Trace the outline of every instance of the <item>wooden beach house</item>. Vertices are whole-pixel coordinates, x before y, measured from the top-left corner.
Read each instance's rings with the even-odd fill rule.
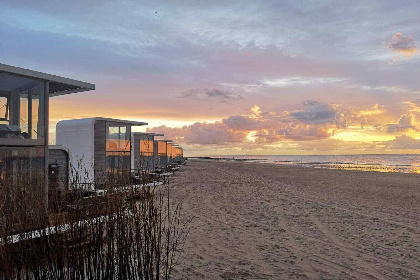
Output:
[[[155,157],[154,159],[155,151],[154,143],[155,141],[155,137],[162,136],[164,134],[147,133],[139,132],[132,132],[132,151],[131,156],[133,171],[139,173],[144,172],[154,172],[155,168]]]
[[[182,164],[183,162],[183,148],[178,145],[173,145],[173,162],[176,164]]]
[[[27,180],[42,180],[43,191],[46,202],[48,198],[48,160],[49,154],[48,150],[49,118],[49,99],[58,96],[96,89],[94,84],[79,81],[44,73],[8,65],[0,64],[0,175],[1,185],[18,183],[23,177]]]
[[[167,142],[167,165],[171,165],[173,162],[173,142]]]
[[[71,165],[76,178],[71,179],[80,182],[80,187],[87,189],[95,189],[102,188],[106,182],[112,179],[118,182],[131,180],[132,163],[131,158],[131,130],[132,126],[137,126],[148,125],[144,122],[140,122],[98,117],[90,118],[60,121],[57,125],[57,145],[63,145],[70,149],[72,154]]]
[[[155,141],[157,148],[158,155],[157,158],[157,168],[160,169],[165,169],[168,167],[169,161],[169,156],[171,153],[168,148],[170,147],[170,142],[171,144],[172,140],[157,140],[159,141]]]

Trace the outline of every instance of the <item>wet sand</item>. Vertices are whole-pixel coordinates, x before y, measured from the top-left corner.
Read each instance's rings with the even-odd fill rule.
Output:
[[[420,175],[319,169],[268,164],[190,160],[171,179],[173,201],[183,202],[183,215],[184,219],[193,218],[180,265],[176,267],[174,279],[420,279]]]

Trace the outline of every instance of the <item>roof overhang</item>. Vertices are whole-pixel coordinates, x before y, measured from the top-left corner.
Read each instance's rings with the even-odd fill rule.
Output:
[[[49,82],[49,93],[50,97],[69,94],[79,92],[87,91],[95,89],[95,85],[90,83],[75,80],[58,76],[36,71],[13,66],[0,63],[0,73],[4,73],[28,78],[42,80]]]
[[[142,135],[146,135],[159,136],[164,136],[164,134],[155,133],[139,132],[133,132],[132,134]]]
[[[95,117],[94,120],[95,121],[101,120],[110,122],[114,122],[119,123],[128,124],[132,126],[139,126],[148,125],[148,123],[144,122],[133,121],[127,120],[116,119],[110,118],[99,117]]]

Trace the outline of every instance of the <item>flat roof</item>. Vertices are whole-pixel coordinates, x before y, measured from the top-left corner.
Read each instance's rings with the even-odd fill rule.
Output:
[[[59,124],[60,126],[65,125],[72,125],[89,124],[93,124],[97,121],[104,121],[117,123],[128,124],[132,126],[137,126],[148,125],[148,123],[135,121],[117,119],[100,117],[94,117],[92,118],[84,118],[76,119],[62,120],[57,123],[57,127]]]
[[[116,122],[120,123],[129,124],[133,126],[139,126],[148,125],[148,123],[144,122],[133,121],[127,120],[117,119],[109,118],[99,117],[95,117],[93,121],[102,120],[110,122]]]
[[[94,90],[96,85],[89,83],[75,80],[54,75],[36,71],[18,67],[0,63],[0,73],[4,73],[19,76],[35,79],[42,80],[50,82],[49,87],[49,93],[50,97],[68,94],[85,91]]]
[[[139,132],[132,132],[132,134],[148,135],[159,136],[164,136],[164,134],[156,133]]]

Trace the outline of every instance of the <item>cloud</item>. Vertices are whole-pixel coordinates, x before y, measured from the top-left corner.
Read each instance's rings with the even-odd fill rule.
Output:
[[[242,131],[237,131],[230,128],[224,124],[219,122],[217,123],[203,123],[197,122],[189,126],[185,126],[180,128],[170,128],[163,125],[158,127],[147,129],[148,132],[164,133],[166,139],[170,139],[176,142],[181,143],[189,144],[208,145],[220,145],[230,143],[235,143],[242,142],[245,140],[247,133]]]
[[[405,132],[411,129],[417,131],[419,130],[416,126],[415,116],[412,114],[405,114],[400,117],[396,123],[386,125],[386,132],[391,133],[401,132]]]
[[[338,109],[329,104],[311,100],[303,102],[304,109],[302,110],[295,111],[290,114],[294,119],[308,124],[336,124],[340,126],[346,126],[346,122],[343,120],[342,115]]]
[[[314,101],[306,101],[304,104],[305,109],[301,111],[297,111],[290,114],[287,112],[264,112],[256,105],[249,109],[250,115],[234,115],[226,118],[219,122],[213,123],[197,122],[191,125],[180,128],[171,128],[162,126],[147,130],[151,132],[165,133],[165,137],[180,143],[204,145],[222,145],[228,143],[236,143],[243,142],[252,138],[252,142],[263,145],[275,143],[283,140],[304,141],[324,139],[333,135],[342,125],[344,116],[331,105]]]
[[[415,112],[420,113],[420,99],[415,99],[417,100],[402,102],[405,104],[409,105],[410,107],[409,111],[411,112]]]
[[[404,114],[394,123],[384,124],[376,126],[370,126],[366,130],[355,127],[351,122],[362,121],[367,118],[376,116],[387,117],[378,104],[364,110],[351,110],[337,104],[330,104],[311,100],[303,102],[301,110],[291,111],[266,112],[256,105],[248,109],[248,114],[230,116],[215,123],[197,122],[191,125],[177,128],[171,128],[163,126],[147,130],[149,131],[165,133],[165,138],[171,139],[183,145],[189,146],[199,153],[200,148],[207,149],[203,146],[212,146],[211,149],[222,150],[230,149],[239,153],[246,151],[257,151],[277,149],[284,151],[288,149],[304,151],[318,151],[322,152],[336,150],[344,151],[361,152],[369,150],[400,149],[417,149],[419,140],[406,136],[398,136],[395,140],[389,141],[390,137],[384,137],[385,141],[380,139],[384,132],[391,133],[411,133],[411,131],[420,131],[416,126],[415,116],[411,114]],[[351,129],[348,138],[338,139],[332,137],[347,132],[352,127],[355,136],[381,131],[377,141],[365,141],[352,136]]]
[[[187,126],[181,127],[168,127],[164,125],[163,125],[147,129],[147,132],[159,133],[164,134],[164,138],[169,140],[173,140],[175,142],[182,142],[187,130]]]
[[[411,102],[413,103],[413,104],[419,107],[420,107],[420,98],[418,99],[417,99]]]
[[[388,148],[395,149],[407,149],[420,150],[420,140],[404,135],[402,136],[398,136],[393,140],[388,142]]]
[[[390,41],[385,43],[385,44],[389,49],[395,53],[397,53],[401,54],[410,58],[412,57],[419,52],[419,51],[415,44],[414,39],[410,36],[405,36],[401,33],[395,33]]]
[[[267,79],[260,81],[263,84],[272,87],[277,87],[302,86],[306,86],[308,85],[313,86],[317,86],[331,84],[339,84],[348,81],[348,78],[330,77],[303,77],[297,76],[295,77],[287,77],[275,79]]]
[[[278,130],[277,134],[282,136],[285,139],[296,141],[301,141],[316,140],[328,138],[333,135],[334,135],[335,129],[327,126],[312,125],[306,124],[292,124],[286,128]]]
[[[384,113],[384,110],[383,110],[379,108],[379,104],[377,103],[371,108],[359,111],[359,115],[361,116],[365,116],[378,115]]]
[[[211,99],[220,101],[221,102],[225,103],[229,101],[238,100],[244,99],[242,95],[238,94],[231,93],[231,92],[219,89],[210,89],[204,88],[202,89],[191,89],[183,92],[178,96],[181,98],[190,98],[200,100],[211,100]]]
[[[230,129],[226,125],[219,123],[212,124],[200,123],[196,123],[188,127],[188,133],[184,136],[185,143],[190,144],[212,145],[213,144],[222,144],[236,142],[243,142],[247,134],[243,132]]]
[[[227,118],[222,120],[223,123],[232,129],[239,130],[243,130],[247,131],[256,130],[263,128],[264,125],[262,121],[246,116],[237,115],[235,116],[230,116]]]

